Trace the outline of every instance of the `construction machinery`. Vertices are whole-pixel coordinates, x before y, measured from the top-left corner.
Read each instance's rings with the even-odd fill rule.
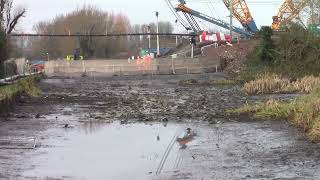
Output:
[[[180,12],[182,12],[188,22],[190,26],[190,29],[194,31],[194,32],[198,32],[202,30],[201,29],[200,27],[197,23],[194,17],[196,17],[203,20],[214,24],[224,28],[226,29],[230,29],[231,28],[234,32],[238,33],[247,37],[249,37],[258,30],[254,22],[254,21],[249,22],[247,18],[247,20],[242,20],[241,22],[244,28],[240,28],[229,24],[229,23],[223,21],[207,15],[192,9],[186,6],[186,4],[185,0],[179,0],[180,4],[179,3],[175,9],[175,11]],[[247,15],[249,11],[247,9],[245,13],[241,13],[240,11],[236,11],[239,18],[240,18],[244,17],[241,15]],[[235,8],[235,10],[240,10],[237,8]],[[238,7],[236,4],[233,6]]]
[[[167,3],[171,8],[178,20],[186,29],[191,30],[195,32],[201,31],[201,29],[197,23],[194,17],[196,17],[219,26],[227,29],[231,29],[235,32],[245,36],[250,37],[259,31],[253,17],[245,0],[223,0],[223,1],[227,8],[231,11],[233,16],[236,17],[243,27],[241,28],[233,26],[228,23],[218,19],[214,18],[192,9],[186,6],[186,0],[178,0],[179,4],[174,8],[170,2],[170,0],[166,0]],[[307,4],[310,0],[286,0],[281,6],[276,16],[273,16],[273,22],[271,26],[273,30],[277,31],[297,17],[301,11]],[[182,12],[186,19],[188,23],[187,23],[175,12]],[[319,30],[314,27],[312,27],[312,31]]]
[[[281,6],[276,16],[272,16],[273,20],[272,26],[271,26],[273,30],[279,30],[284,26],[290,22],[295,18],[298,17],[298,16],[302,9],[306,6],[309,1],[310,0],[285,0],[285,1]]]
[[[254,20],[251,14],[248,6],[245,0],[223,0],[224,3],[228,9],[232,11],[233,16],[237,18],[237,19],[242,25],[246,30],[246,31],[254,33],[258,32],[258,29]]]

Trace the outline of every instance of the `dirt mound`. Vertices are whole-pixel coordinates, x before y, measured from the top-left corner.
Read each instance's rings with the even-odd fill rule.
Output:
[[[208,66],[209,67],[213,65],[214,64],[219,66],[219,69],[232,75],[237,74],[244,66],[245,61],[246,61],[248,56],[254,49],[258,42],[257,40],[250,40],[246,41],[243,41],[238,44],[233,44],[233,46],[221,46],[217,48],[212,47],[208,47],[203,50],[204,57],[201,58],[201,62],[202,62],[204,66]]]

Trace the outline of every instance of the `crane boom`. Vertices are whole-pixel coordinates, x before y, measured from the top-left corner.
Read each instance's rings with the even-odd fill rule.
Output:
[[[206,21],[217,25],[224,28],[228,29],[230,28],[230,24],[221,20],[214,18],[199,12],[192,9],[191,9],[184,4],[186,3],[181,3],[177,6],[176,10],[179,11],[186,13],[201,19]],[[233,26],[231,26],[232,30],[237,33],[247,36],[252,36],[252,32],[246,30]],[[180,2],[182,2],[181,0]]]
[[[230,0],[223,0],[224,3],[230,11],[230,3],[231,5],[232,7],[232,13],[238,20],[246,30],[253,33],[258,31],[258,29],[254,20],[251,14],[248,6],[245,0]]]
[[[287,24],[292,20],[298,16],[300,12],[306,5],[309,1],[310,0],[285,0],[285,1],[281,6],[279,10],[277,15],[273,17],[272,29],[275,30],[279,30],[282,25],[286,25]]]

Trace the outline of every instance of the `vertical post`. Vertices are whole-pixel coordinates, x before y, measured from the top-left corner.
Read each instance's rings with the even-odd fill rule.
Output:
[[[178,36],[176,36],[176,48],[178,45]]]
[[[149,25],[147,31],[149,33],[148,38],[148,43],[149,51],[151,49],[151,34],[150,36],[151,31],[151,27]],[[149,53],[150,53],[151,52],[149,52]]]
[[[312,1],[310,1],[311,17],[311,24],[315,25],[313,24],[315,24],[314,13],[314,2]]]
[[[156,12],[156,17],[157,31],[157,56],[160,56],[160,50],[159,35],[159,17],[158,19],[159,15],[159,12]]]
[[[85,75],[86,71],[84,60],[80,60],[82,61],[83,75]]]
[[[232,20],[233,16],[233,0],[230,0],[229,4],[230,14],[230,35],[232,39],[233,29],[232,31],[233,22],[233,18]]]
[[[195,44],[191,43],[191,58],[194,58],[194,45]]]
[[[177,58],[177,54],[174,54],[170,57],[172,57],[172,63],[171,61],[172,65],[171,63],[172,67],[172,74],[175,74],[175,64],[174,60]]]

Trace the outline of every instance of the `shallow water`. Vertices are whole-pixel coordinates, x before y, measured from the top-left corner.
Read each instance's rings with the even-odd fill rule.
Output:
[[[187,125],[171,124],[164,125],[160,123],[151,125],[145,124],[132,124],[122,125],[118,122],[109,124],[93,123],[86,123],[78,129],[66,129],[66,136],[59,142],[49,140],[48,144],[54,144],[56,148],[48,149],[48,153],[43,153],[34,159],[35,165],[35,169],[23,173],[25,177],[49,178],[74,179],[93,179],[97,180],[101,179],[149,179],[156,174],[159,168],[161,160],[165,157],[165,151],[170,148],[170,152],[165,162],[161,171],[172,171],[180,166],[181,160],[179,157],[179,152],[183,151],[175,140],[175,137],[184,134],[184,127]],[[174,143],[171,149],[170,145],[174,138]]]

